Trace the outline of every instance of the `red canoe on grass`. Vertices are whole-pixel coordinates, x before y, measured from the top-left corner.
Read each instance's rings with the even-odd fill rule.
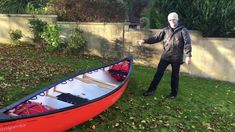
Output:
[[[120,98],[124,91],[128,83],[129,78],[132,68],[132,64],[133,60],[132,56],[130,56],[121,60],[108,65],[86,71],[87,72],[78,73],[65,79],[51,85],[18,101],[11,105],[4,108],[0,110],[0,132],[15,131],[19,132],[36,131],[44,132],[61,131],[66,131],[66,130],[82,123],[96,116],[107,109],[112,105]],[[117,65],[117,64],[123,66],[123,64],[128,64],[127,72],[125,73],[122,71],[113,71],[113,67]],[[121,77],[123,79],[116,79],[117,76]]]

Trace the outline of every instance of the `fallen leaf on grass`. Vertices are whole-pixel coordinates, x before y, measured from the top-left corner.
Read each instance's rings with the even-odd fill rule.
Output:
[[[5,80],[3,76],[0,76],[0,81],[1,81]]]
[[[93,131],[96,127],[95,125],[92,125],[92,126]]]
[[[118,127],[119,125],[119,123],[117,123],[116,122],[115,127]]]

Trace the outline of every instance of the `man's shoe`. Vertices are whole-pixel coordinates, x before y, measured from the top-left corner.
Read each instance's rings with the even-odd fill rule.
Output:
[[[149,96],[153,95],[154,91],[147,91],[143,93],[143,96]]]
[[[166,98],[171,99],[175,99],[177,97],[174,95],[170,95],[172,94],[168,95],[167,94]]]

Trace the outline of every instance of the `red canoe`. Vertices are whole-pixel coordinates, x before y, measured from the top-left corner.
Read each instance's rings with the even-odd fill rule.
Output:
[[[107,109],[112,105],[120,98],[124,91],[128,83],[129,78],[132,68],[132,64],[133,60],[132,55],[128,57],[114,63],[80,73],[76,73],[76,74],[51,85],[18,101],[0,110],[0,132],[15,131],[19,132],[36,131],[44,132],[61,131],[66,131],[66,130],[82,123],[96,116]],[[115,79],[113,75],[118,75],[114,72],[110,72],[112,67],[117,64],[121,65],[127,63],[129,67],[126,74],[119,72],[124,79],[122,81]]]

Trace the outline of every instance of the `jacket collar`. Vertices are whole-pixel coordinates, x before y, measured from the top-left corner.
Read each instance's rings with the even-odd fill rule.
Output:
[[[179,22],[176,28],[171,28],[169,25],[168,28],[174,33],[183,28],[185,26],[182,26]]]
[[[184,28],[184,26],[180,24],[177,24],[179,25],[175,28],[174,29],[169,26],[168,27],[169,31],[170,29],[170,38],[172,38],[175,33],[176,33],[183,28]]]

